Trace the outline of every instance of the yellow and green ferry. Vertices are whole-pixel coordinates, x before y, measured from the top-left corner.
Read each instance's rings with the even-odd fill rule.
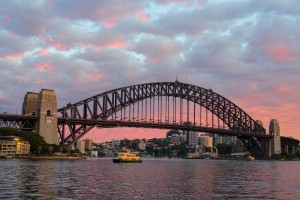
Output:
[[[123,152],[118,152],[118,156],[115,158],[113,158],[113,163],[142,163],[142,159],[141,161],[140,156],[136,155],[136,154],[129,151],[121,151]]]

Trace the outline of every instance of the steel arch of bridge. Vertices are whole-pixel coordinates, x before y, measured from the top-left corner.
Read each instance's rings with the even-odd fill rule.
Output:
[[[58,130],[60,137],[61,143],[65,144],[69,144],[76,141],[96,126],[101,127],[130,126],[136,127],[173,128],[181,128],[189,130],[203,130],[217,132],[214,128],[204,129],[194,123],[190,126],[183,126],[181,118],[179,124],[173,120],[171,123],[170,119],[163,121],[162,118],[156,123],[151,121],[130,120],[118,119],[108,120],[122,110],[140,102],[150,100],[150,117],[151,119],[151,98],[158,97],[157,106],[159,110],[159,96],[161,101],[164,96],[168,102],[170,97],[175,98],[175,103],[177,98],[186,100],[188,102],[199,105],[209,111],[220,119],[229,128],[222,134],[234,135],[238,136],[248,149],[255,154],[263,154],[261,143],[267,136],[265,129],[261,126],[244,111],[232,102],[211,90],[185,83],[177,81],[173,82],[162,82],[148,83],[119,88],[96,95],[74,104],[69,104],[65,107],[58,109],[58,111],[61,115],[58,120]],[[195,111],[194,113],[194,122],[195,120]],[[155,102],[152,100],[153,106]],[[153,108],[153,116],[154,114],[154,107]]]

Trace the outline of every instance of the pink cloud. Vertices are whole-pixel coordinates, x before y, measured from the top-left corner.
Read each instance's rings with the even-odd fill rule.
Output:
[[[48,56],[52,54],[50,53],[49,53],[48,49],[42,49],[39,51],[39,55],[42,56]]]
[[[116,25],[116,23],[114,22],[107,21],[104,23],[104,27],[108,29],[114,28]]]
[[[281,85],[283,86],[278,86],[276,89],[276,93],[281,94],[289,93],[293,91],[293,87],[289,86],[287,86]]]
[[[110,39],[112,40],[108,40],[101,43],[103,44],[95,45],[94,47],[95,51],[99,51],[104,47],[109,47],[113,48],[122,49],[127,47],[127,45],[124,41],[116,39]]]
[[[62,50],[66,50],[69,48],[67,46],[59,42],[57,42],[53,44],[53,48],[54,47],[57,49]]]
[[[95,45],[94,48],[94,50],[98,52],[99,51],[103,48],[99,45]]]
[[[59,34],[61,35],[57,35],[56,38],[48,38],[48,37],[45,39],[47,43],[48,43],[55,48],[59,50],[67,50],[69,47],[66,45],[60,42],[61,41],[63,40],[65,35],[63,34]]]
[[[103,74],[97,73],[99,74],[89,74],[81,76],[80,77],[80,78],[75,81],[75,84],[80,85],[82,85],[88,83],[92,81],[95,82],[99,82],[104,76],[104,74]]]
[[[138,12],[136,15],[141,21],[145,21],[145,22],[150,20],[149,16],[147,15],[142,11]]]
[[[57,69],[55,67],[50,65],[46,63],[42,63],[44,64],[35,65],[37,66],[35,68],[39,71],[54,71]]]
[[[254,81],[253,83],[248,84],[248,88],[251,90],[256,90],[257,89],[257,85]]]
[[[22,56],[23,58],[24,52],[18,52],[16,53],[15,53],[3,56],[2,58],[10,60],[17,60],[21,58]]]
[[[203,0],[199,2],[198,1],[197,7],[201,9],[205,7],[207,4],[207,0]]]
[[[1,94],[0,95],[0,100],[8,100],[9,98]]]
[[[118,48],[125,48],[127,46],[126,43],[120,40],[109,40],[105,42],[106,45],[111,47]]]
[[[274,60],[278,62],[284,62],[289,61],[294,58],[294,57],[293,53],[292,53],[287,45],[283,44],[278,44],[273,46],[265,53]]]
[[[5,20],[9,21],[13,18],[9,15],[5,15],[4,18]]]

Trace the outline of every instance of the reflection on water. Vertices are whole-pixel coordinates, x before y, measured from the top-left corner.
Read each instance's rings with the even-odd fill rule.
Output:
[[[94,159],[90,160],[70,161],[35,161],[13,160],[0,160],[0,199],[221,199],[235,198],[242,199],[246,198],[255,199],[295,199],[300,197],[300,178],[299,174],[300,162],[255,161],[253,162],[242,161],[190,160],[175,159],[169,160],[144,160],[141,164],[112,163],[112,160],[106,159]]]

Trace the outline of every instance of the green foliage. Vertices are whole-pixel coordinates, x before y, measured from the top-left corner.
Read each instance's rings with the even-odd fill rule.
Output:
[[[131,147],[131,141],[128,139],[124,138],[124,139],[120,141],[120,147],[124,147],[129,148]]]
[[[54,147],[52,146],[48,146],[48,148],[50,155],[51,155],[54,149]]]
[[[77,148],[75,148],[74,151],[74,153],[79,154],[80,152],[81,151]]]

